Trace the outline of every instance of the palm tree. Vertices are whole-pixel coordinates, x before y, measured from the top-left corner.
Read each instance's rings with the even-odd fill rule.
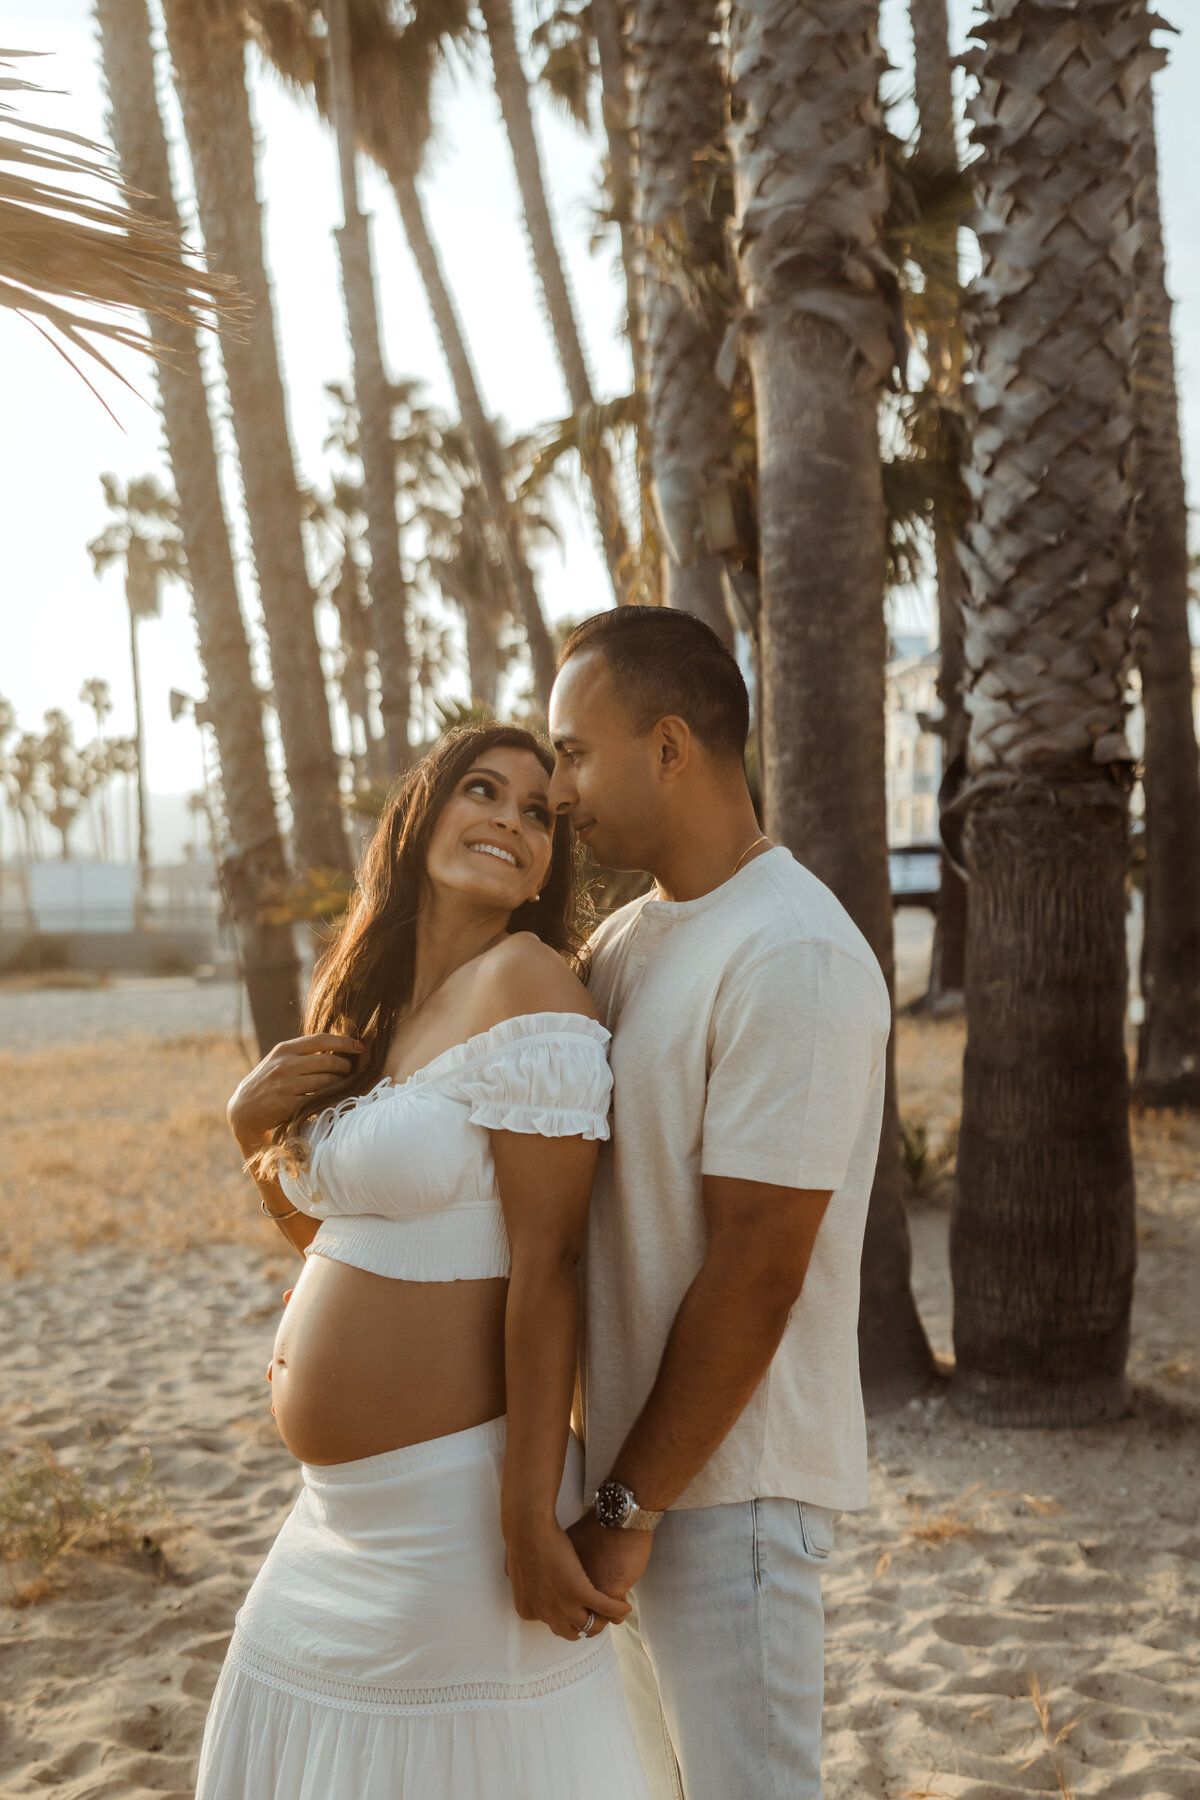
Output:
[[[640,539],[631,597],[642,604],[662,604],[661,546],[654,510],[651,455],[644,415],[647,387],[643,269],[634,217],[635,167],[631,121],[630,64],[626,36],[622,29],[623,0],[590,0],[587,12],[594,37],[601,81],[602,113],[608,149],[607,163],[608,213],[618,229],[626,299],[626,333],[630,349],[635,392],[644,406],[635,449],[640,501]]]
[[[102,532],[87,545],[97,578],[115,564],[122,565],[129,624],[137,754],[137,800],[139,889],[144,902],[147,893],[150,861],[148,803],[145,765],[144,715],[138,646],[138,627],[147,619],[160,617],[163,586],[171,580],[186,582],[186,562],[178,523],[178,501],[152,476],[140,477],[124,485],[113,474],[100,477],[105,500],[114,517]]]
[[[964,1414],[997,1425],[1075,1426],[1117,1416],[1129,1405],[1125,1371],[1135,1255],[1134,1198],[1123,1030],[1126,1006],[1125,892],[1130,755],[1123,732],[1131,620],[1130,549],[1134,252],[1138,230],[1134,155],[1137,95],[1151,72],[1147,22],[1127,0],[1022,0],[992,7],[968,63],[980,86],[972,102],[982,268],[974,294],[972,511],[963,542],[969,589],[965,630],[968,782],[959,800],[971,886],[967,955],[968,1035],[951,1250],[957,1362],[950,1395]]]
[[[308,519],[330,561],[318,581],[318,592],[331,603],[338,619],[339,641],[338,683],[347,712],[352,755],[358,777],[385,780],[390,766],[384,742],[372,732],[370,669],[376,660],[372,603],[367,574],[366,521],[362,486],[346,477],[335,478],[328,496],[314,495]],[[347,415],[354,410],[347,401]]]
[[[1137,267],[1139,322],[1135,354],[1134,419],[1138,495],[1134,523],[1138,610],[1136,644],[1145,717],[1144,792],[1146,837],[1145,910],[1141,981],[1145,1011],[1138,1042],[1137,1087],[1141,1099],[1153,1105],[1200,1107],[1200,771],[1193,712],[1192,646],[1189,628],[1188,513],[1181,454],[1178,400],[1159,206],[1153,94],[1148,83],[1140,98],[1138,140],[1142,237]]]
[[[706,489],[729,476],[734,434],[729,395],[716,374],[718,357],[733,309],[722,223],[713,206],[725,122],[726,92],[715,46],[722,9],[716,0],[637,0],[630,39],[634,81],[636,219],[647,267],[642,299],[645,312],[648,419],[654,492],[662,538],[667,551],[665,599],[700,615],[729,643],[733,634],[725,603],[722,559],[705,545],[703,505]]]
[[[908,0],[914,43],[914,87],[919,126],[915,173],[921,178],[942,185],[959,171],[946,0]],[[968,733],[962,695],[964,578],[957,553],[957,522],[944,507],[935,509],[932,524],[938,603],[939,639],[938,695],[941,705],[939,729],[943,742],[943,764],[951,774],[949,789],[960,766]],[[924,284],[926,306],[924,338],[929,390],[955,416],[961,403],[963,333],[956,295],[958,217],[948,208],[938,222],[934,253],[943,260],[949,280]],[[934,1006],[962,992],[965,979],[966,884],[950,858],[943,854],[928,996]]]
[[[379,665],[381,710],[392,771],[401,772],[410,764],[409,721],[414,711],[410,605],[401,565],[394,470],[390,438],[389,392],[383,364],[368,221],[360,210],[357,174],[357,133],[346,0],[326,0],[332,110],[338,156],[344,223],[337,235],[353,365],[359,447],[363,469],[374,640]]]
[[[79,700],[90,707],[96,719],[98,748],[102,759],[106,746],[105,726],[113,711],[110,686],[107,680],[100,678],[89,678],[82,684]],[[112,823],[106,795],[102,794],[98,802],[98,848],[101,859],[107,861],[112,857]]]
[[[118,184],[103,147],[65,131],[19,121],[12,105],[0,102],[6,135],[0,137],[0,306],[20,313],[73,361],[72,348],[123,380],[101,347],[105,344],[151,353],[151,341],[129,318],[135,311],[188,326],[209,325],[231,311],[231,285],[226,277],[209,275],[185,261],[179,232],[135,213],[126,203],[88,197],[90,183],[111,189]],[[0,92],[41,93],[38,84],[0,74]],[[9,51],[0,56],[0,69],[13,68],[15,59],[33,52]],[[68,187],[59,186],[52,177],[68,177]]]
[[[258,1044],[264,1055],[276,1042],[296,1034],[299,1017],[298,963],[290,927],[266,920],[263,907],[287,889],[290,877],[268,769],[260,693],[254,680],[239,599],[210,418],[193,329],[184,323],[157,319],[151,321],[161,408],[169,454],[179,497],[179,519],[187,561],[191,601],[208,687],[207,703],[219,755],[225,815],[232,841],[224,844],[219,866]],[[96,13],[110,110],[109,125],[124,180],[161,231],[178,234],[179,222],[172,190],[166,141],[155,95],[155,70],[146,0],[97,0]]]
[[[733,13],[731,129],[738,254],[744,303],[754,325],[746,339],[757,413],[761,596],[759,613],[761,734],[766,828],[830,886],[869,940],[891,988],[894,968],[884,785],[884,519],[877,409],[895,357],[891,316],[896,277],[879,244],[888,193],[877,85],[882,63],[876,32],[877,0],[842,0],[819,7],[780,7],[777,0],[742,0]],[[869,1405],[896,1404],[929,1384],[933,1360],[908,1286],[911,1258],[902,1202],[894,1076],[890,1062],[883,1130],[863,1257],[859,1355]]]
[[[544,708],[554,679],[554,650],[527,558],[520,516],[506,482],[498,435],[482,401],[478,381],[426,217],[416,180],[430,129],[430,87],[442,39],[461,35],[467,28],[466,0],[445,0],[415,8],[403,29],[394,26],[386,0],[349,0],[356,117],[362,146],[387,174],[442,347],[463,423],[470,436],[481,481],[502,544],[504,577],[527,638],[538,701]],[[301,8],[250,0],[261,46],[286,79],[313,97],[323,114],[329,106],[326,40],[313,27],[322,14],[315,0],[304,0]]]
[[[544,296],[553,337],[573,412],[581,413],[596,401],[548,201],[526,79],[518,47],[511,0],[480,0],[493,66],[496,90],[510,145],[536,272]],[[628,549],[611,456],[601,441],[581,452],[582,465],[591,490],[598,528],[617,602],[628,597]]]
[[[261,208],[256,187],[256,156],[245,73],[243,10],[228,0],[165,0],[164,15],[194,174],[200,223],[210,259],[235,277],[250,306],[245,332],[225,336],[222,348],[260,594],[271,649],[275,703],[286,762],[296,858],[306,867],[349,868],[350,859],[340,802],[337,765],[302,533],[302,511],[288,429],[271,294],[264,258]]]

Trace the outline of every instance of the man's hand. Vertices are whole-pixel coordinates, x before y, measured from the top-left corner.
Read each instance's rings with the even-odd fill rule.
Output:
[[[546,1532],[513,1534],[506,1541],[505,1567],[511,1586],[518,1616],[527,1620],[542,1620],[557,1636],[569,1640],[578,1638],[589,1609],[596,1616],[587,1636],[598,1636],[608,1622],[620,1623],[631,1609],[622,1597],[614,1597],[592,1584],[565,1532],[555,1524]]]
[[[568,1534],[585,1570],[598,1589],[622,1601],[644,1571],[651,1556],[653,1531],[605,1527],[590,1510],[570,1530]]]

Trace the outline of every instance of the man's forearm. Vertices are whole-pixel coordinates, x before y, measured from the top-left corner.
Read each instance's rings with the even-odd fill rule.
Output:
[[[747,1405],[766,1372],[783,1335],[796,1293],[773,1273],[750,1272],[710,1255],[685,1295],[668,1338],[654,1388],[613,1463],[611,1474],[631,1489],[642,1507],[656,1510],[669,1507],[717,1449]]]

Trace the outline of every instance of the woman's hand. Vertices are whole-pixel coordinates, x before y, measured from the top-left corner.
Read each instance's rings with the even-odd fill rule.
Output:
[[[602,1593],[589,1579],[565,1531],[555,1523],[538,1531],[507,1536],[505,1566],[519,1617],[544,1622],[558,1637],[570,1640],[579,1638],[589,1611],[595,1616],[587,1636],[596,1637],[608,1622],[621,1623],[631,1610],[629,1602]]]
[[[245,1076],[228,1103],[227,1117],[230,1128],[244,1154],[260,1149],[274,1128],[291,1119],[304,1100],[340,1082],[353,1069],[355,1059],[366,1048],[360,1041],[334,1033],[319,1033],[279,1043]]]

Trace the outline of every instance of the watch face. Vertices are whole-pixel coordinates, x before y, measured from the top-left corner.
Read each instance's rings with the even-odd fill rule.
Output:
[[[594,1508],[601,1523],[611,1527],[619,1527],[635,1505],[633,1495],[620,1482],[608,1481],[601,1485],[595,1497]]]

